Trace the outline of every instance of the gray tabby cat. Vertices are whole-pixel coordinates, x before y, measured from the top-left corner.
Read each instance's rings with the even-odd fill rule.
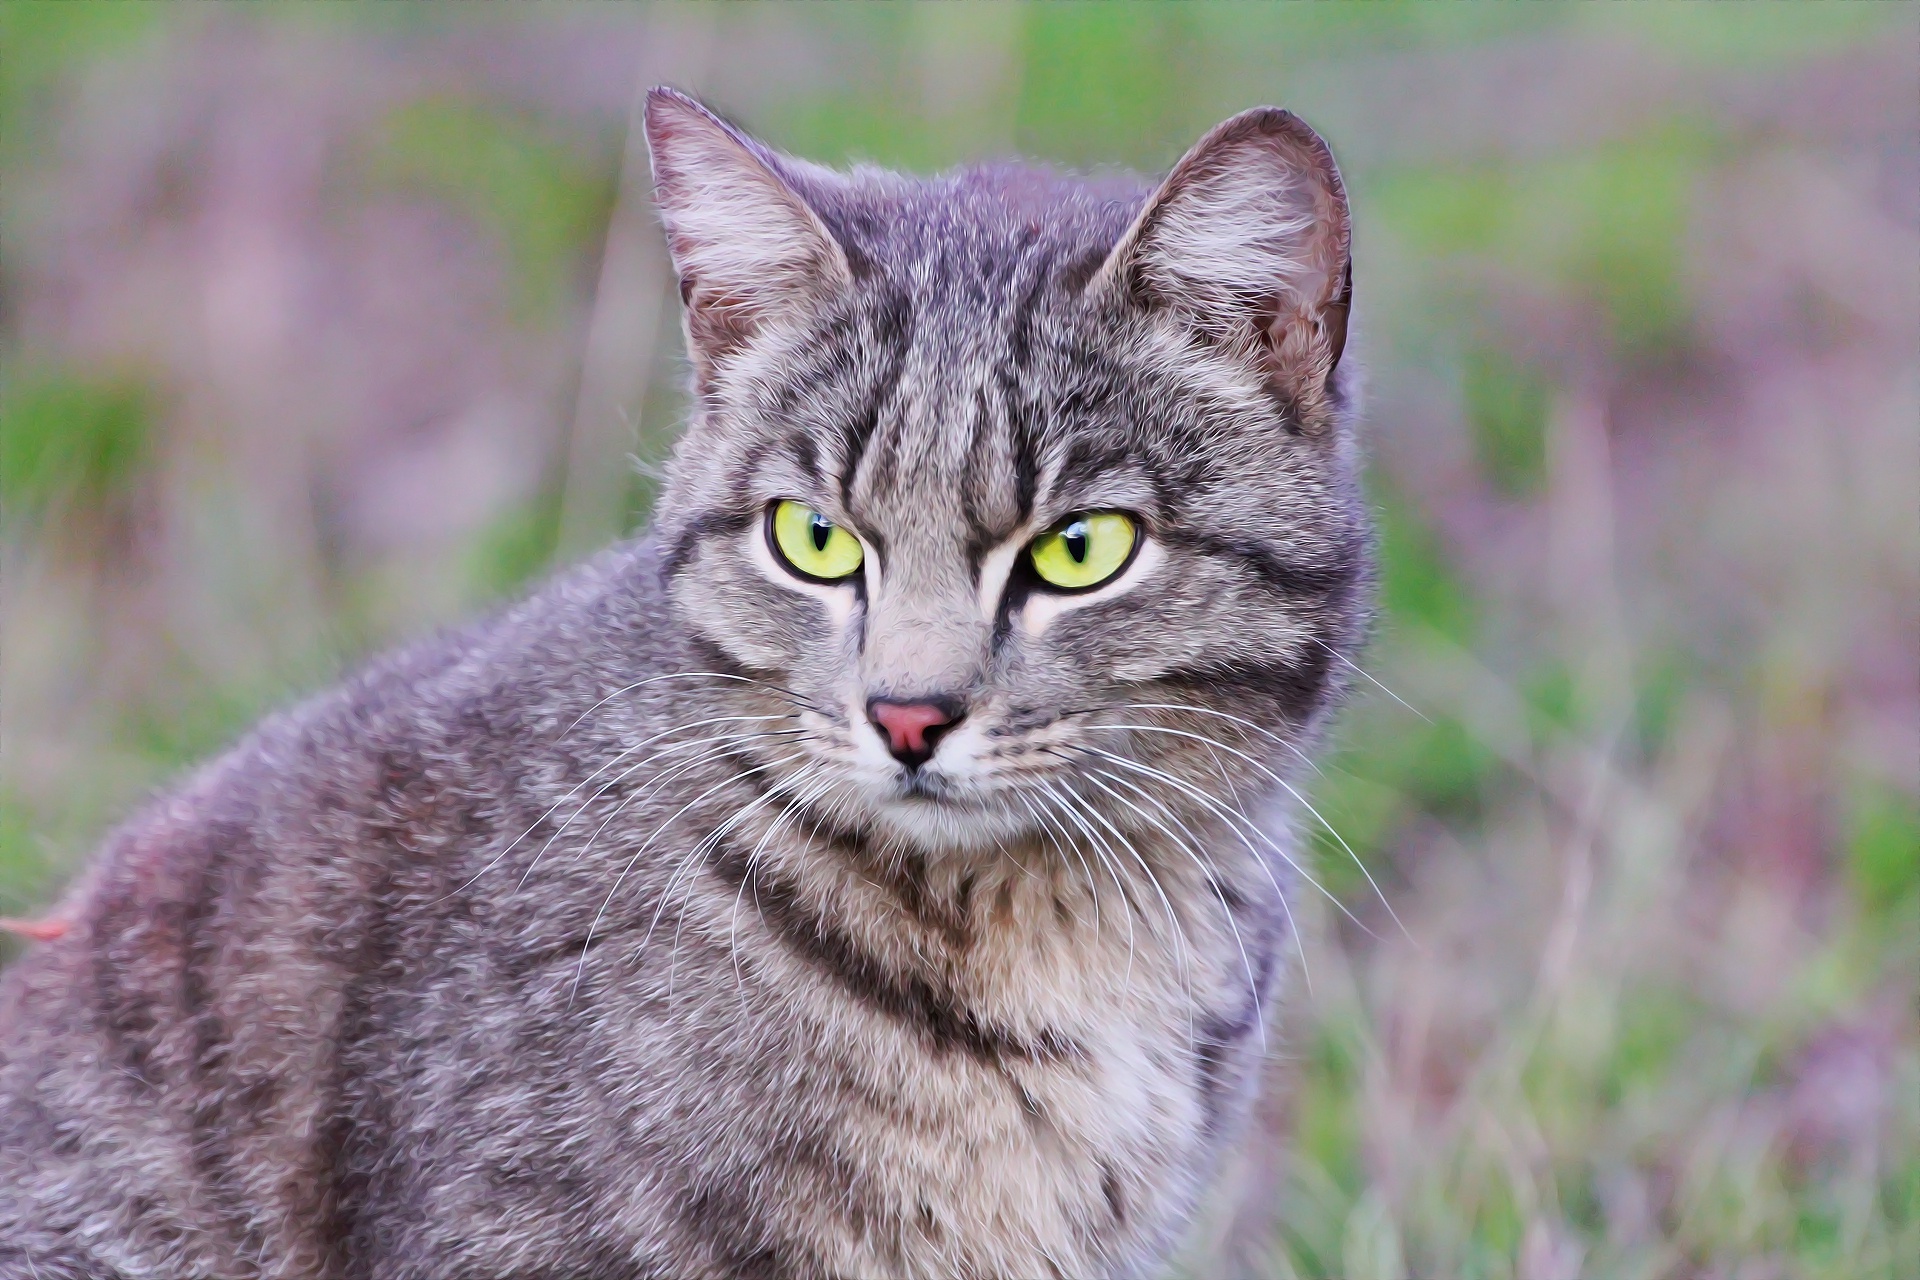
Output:
[[[1092,1277],[1148,1274],[1170,1253],[1247,1111],[1290,938],[1289,793],[1365,625],[1368,554],[1342,358],[1350,287],[1346,198],[1324,143],[1290,113],[1258,108],[1217,126],[1156,186],[988,166],[923,180],[864,168],[844,175],[774,154],[671,90],[653,92],[645,124],[684,306],[697,401],[650,534],[599,555],[488,622],[406,649],[258,729],[116,833],[62,911],[69,928],[11,968],[0,1004],[0,1273],[7,1277]]]

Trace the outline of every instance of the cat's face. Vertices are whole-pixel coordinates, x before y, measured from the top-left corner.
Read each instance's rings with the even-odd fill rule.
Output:
[[[931,848],[978,847],[1071,824],[1088,806],[1129,827],[1170,775],[1209,795],[1272,767],[1310,730],[1360,629],[1366,540],[1334,373],[1345,332],[1346,220],[1337,177],[1313,135],[1282,113],[1248,113],[1209,135],[1158,192],[1062,180],[1025,170],[976,170],[937,180],[825,173],[763,152],[681,98],[655,97],[648,126],[683,290],[700,397],[695,421],[676,455],[660,523],[676,606],[725,667],[764,683],[742,703],[784,702],[799,730],[752,744],[768,774],[836,816]]]

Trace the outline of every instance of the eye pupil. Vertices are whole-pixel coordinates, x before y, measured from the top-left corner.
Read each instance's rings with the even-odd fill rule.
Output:
[[[800,578],[819,583],[838,583],[860,572],[865,554],[858,539],[808,502],[789,499],[769,504],[764,540],[781,566]]]
[[[1061,535],[1064,548],[1076,563],[1083,565],[1086,561],[1089,549],[1089,538],[1086,524],[1081,521],[1076,521],[1062,531]]]

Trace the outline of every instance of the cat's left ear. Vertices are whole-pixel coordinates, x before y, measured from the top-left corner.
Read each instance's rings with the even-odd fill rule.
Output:
[[[1271,380],[1297,397],[1318,399],[1344,352],[1351,292],[1350,219],[1344,187],[1329,148],[1313,130],[1290,112],[1265,106],[1244,112],[1215,127],[1187,153],[1152,195],[1088,287],[1118,291],[1130,304],[1165,310],[1204,338],[1256,363]]]

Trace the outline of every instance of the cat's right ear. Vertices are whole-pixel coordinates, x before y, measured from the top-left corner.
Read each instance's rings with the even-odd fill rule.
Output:
[[[779,157],[682,93],[658,86],[647,93],[643,121],[652,161],[656,197],[685,306],[690,352],[701,375],[771,321],[817,302],[851,279],[846,255],[825,225],[781,174]]]

